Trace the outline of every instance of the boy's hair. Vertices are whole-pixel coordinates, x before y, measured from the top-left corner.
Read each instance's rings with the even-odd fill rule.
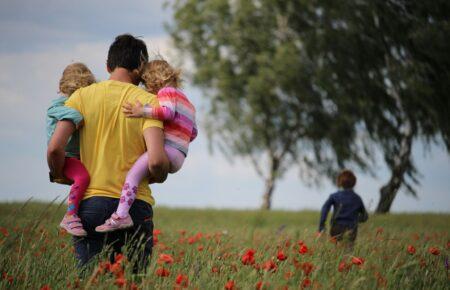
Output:
[[[357,179],[353,172],[350,170],[344,169],[346,170],[341,171],[338,176],[337,179],[337,186],[346,189],[351,189],[355,186]]]
[[[179,88],[181,81],[180,77],[181,71],[170,66],[168,62],[164,60],[154,60],[149,62],[144,66],[143,71],[141,77],[143,80],[146,88],[150,93],[157,94],[159,90],[167,86]]]
[[[95,77],[86,65],[82,63],[74,63],[67,66],[64,70],[61,78],[59,82],[59,91],[68,97],[78,89],[82,87],[88,86],[96,82]]]
[[[148,61],[148,54],[146,45],[143,40],[137,38],[129,34],[123,34],[116,37],[114,41],[111,45],[108,52],[107,63],[107,68],[111,71],[118,67],[124,68],[130,71],[137,69],[141,69],[142,65]]]

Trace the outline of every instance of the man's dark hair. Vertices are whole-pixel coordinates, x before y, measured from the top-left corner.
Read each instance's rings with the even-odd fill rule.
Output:
[[[114,41],[111,45],[108,52],[107,65],[108,69],[112,71],[118,67],[124,68],[130,71],[140,68],[142,64],[148,62],[148,54],[146,46],[143,40],[136,38],[130,34],[123,34],[116,37]]]

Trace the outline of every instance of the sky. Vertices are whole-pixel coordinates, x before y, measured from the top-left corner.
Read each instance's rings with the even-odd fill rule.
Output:
[[[128,33],[143,37],[147,44],[150,54],[162,54],[170,63],[189,63],[189,59],[180,59],[180,54],[174,49],[167,32],[164,28],[164,23],[171,23],[171,10],[163,8],[163,1],[85,1],[28,0],[10,1],[0,0],[0,132],[0,201],[16,201],[30,198],[47,201],[64,198],[68,191],[68,187],[49,183],[46,153],[45,114],[51,100],[57,96],[58,82],[64,67],[72,62],[85,62],[100,81],[108,78],[105,66],[108,47],[117,34]],[[157,206],[202,208],[206,207],[219,208],[255,209],[260,206],[262,199],[263,183],[254,172],[250,164],[244,160],[229,161],[216,150],[212,155],[208,149],[208,141],[202,129],[206,103],[200,90],[190,85],[187,78],[185,86],[185,92],[197,108],[200,127],[199,138],[192,143],[188,157],[181,171],[169,177],[164,184],[152,186]],[[412,152],[421,176],[417,199],[400,192],[391,209],[395,212],[450,212],[450,158],[442,146],[433,145],[427,150],[421,142],[416,142]],[[277,185],[273,200],[273,208],[287,210],[319,209],[330,193],[337,189],[326,179],[319,187],[308,187],[299,178],[299,171],[294,166]],[[390,176],[381,159],[377,158],[376,177],[358,172],[358,183],[355,189],[362,197],[369,210],[375,210],[379,189]]]

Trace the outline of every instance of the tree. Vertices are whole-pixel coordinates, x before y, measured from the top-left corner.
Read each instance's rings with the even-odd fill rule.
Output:
[[[231,158],[240,157],[248,158],[258,174],[265,182],[263,203],[262,208],[269,210],[276,182],[292,166],[298,166],[305,180],[315,180],[321,175],[331,176],[340,168],[351,162],[365,168],[364,145],[353,142],[356,132],[354,124],[355,120],[352,116],[341,116],[323,97],[323,91],[315,83],[313,79],[318,62],[307,55],[303,47],[304,40],[288,26],[288,16],[282,13],[277,1],[272,0],[258,1],[238,1],[217,0],[201,1],[187,0],[174,2],[174,24],[169,29],[177,47],[188,54],[193,60],[195,67],[193,82],[204,89],[209,103],[209,118],[206,123],[210,139],[224,153]]]
[[[427,143],[442,141],[449,150],[449,123],[448,112],[450,108],[448,94],[450,75],[450,42],[446,36],[450,31],[449,17],[450,13],[449,4],[445,1],[323,1],[313,4],[316,18],[312,20],[317,37],[310,41],[309,54],[315,54],[322,62],[321,70],[322,82],[330,84],[322,87],[327,93],[342,114],[353,114],[358,116],[373,141],[379,144],[391,174],[389,181],[380,188],[380,200],[376,210],[379,214],[388,212],[399,189],[403,186],[407,192],[416,196],[417,170],[414,165],[412,151],[413,142],[420,139]],[[293,17],[291,22],[294,30],[304,31],[304,19]],[[354,96],[355,102],[347,103],[348,96]]]

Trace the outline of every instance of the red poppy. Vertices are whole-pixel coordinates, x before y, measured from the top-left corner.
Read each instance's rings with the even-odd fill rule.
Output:
[[[353,257],[351,261],[352,263],[352,264],[356,265],[361,266],[364,264],[365,260],[363,258],[357,257]]]
[[[301,244],[299,249],[299,253],[302,254],[306,254],[308,251],[308,247],[306,246],[307,245]]]
[[[344,261],[342,261],[339,263],[338,270],[340,272],[346,272],[348,271],[350,267],[348,267],[352,265],[351,264],[347,265],[348,264]]]
[[[257,252],[253,249],[248,249],[245,254],[241,257],[241,260],[244,265],[253,265],[255,262],[254,254]]]
[[[308,276],[313,270],[314,269],[314,265],[312,263],[308,262],[305,262],[301,264],[301,267],[305,275]]]
[[[211,272],[214,273],[220,273],[220,269],[217,267],[212,267]]]
[[[266,282],[258,281],[255,286],[256,290],[260,290],[266,288],[270,287],[269,286],[269,282]]]
[[[225,289],[230,290],[234,290],[235,288],[235,282],[233,280],[229,280],[225,285]]]
[[[311,284],[311,280],[309,278],[305,278],[302,282],[302,283],[301,287],[304,288],[306,288],[310,286]]]
[[[156,271],[156,275],[160,277],[168,277],[170,275],[170,271],[169,270],[164,268],[163,266],[162,268],[158,268]]]
[[[283,250],[279,250],[277,254],[277,259],[281,261],[283,261],[287,259],[287,256],[284,254]]]
[[[416,250],[414,246],[410,245],[408,245],[407,248],[407,252],[412,255],[415,254]]]
[[[40,290],[51,290],[51,289],[49,285],[45,285],[41,287]]]
[[[275,272],[277,269],[277,265],[271,260],[269,260],[265,262],[262,266],[263,270],[267,271],[271,271]]]
[[[133,282],[130,286],[130,290],[138,290],[139,289],[137,285]]]
[[[124,257],[122,253],[118,253],[117,255],[116,253],[115,259],[115,263],[121,263],[123,261]]]
[[[2,233],[5,237],[9,236],[9,234],[8,230],[4,227],[0,227],[0,233]]]
[[[203,251],[204,247],[203,245],[199,245],[197,248],[198,251]]]
[[[429,251],[430,254],[435,255],[439,255],[440,253],[440,252],[439,248],[435,247],[430,247],[428,251]]]
[[[119,287],[121,287],[125,286],[127,281],[126,280],[124,277],[120,277],[116,278],[115,282],[113,283]]]
[[[175,282],[176,284],[181,286],[184,287],[188,287],[189,283],[188,277],[187,275],[179,274],[178,274],[175,280]]]
[[[157,263],[161,264],[165,263],[166,264],[172,264],[174,261],[173,257],[171,255],[162,253],[159,257]]]

